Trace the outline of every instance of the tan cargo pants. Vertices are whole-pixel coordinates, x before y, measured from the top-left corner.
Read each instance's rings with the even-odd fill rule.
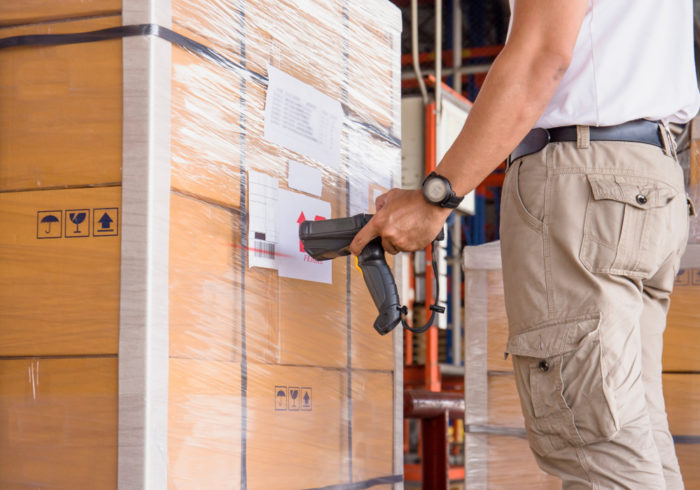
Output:
[[[579,141],[552,143],[539,152],[514,161],[507,173],[502,196],[501,239],[505,296],[510,332],[507,352],[511,354],[530,446],[541,469],[563,479],[563,488],[682,489],[683,484],[667,420],[662,389],[662,339],[670,295],[688,235],[688,211],[682,171],[668,145],[665,150],[642,143],[587,141],[587,127],[579,128]]]

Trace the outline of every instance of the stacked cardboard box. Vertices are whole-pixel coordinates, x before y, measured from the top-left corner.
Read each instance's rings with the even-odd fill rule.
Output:
[[[0,217],[0,423],[9,428],[0,435],[0,485],[114,488],[151,486],[181,488],[308,488],[385,478],[384,482],[400,481],[396,410],[400,378],[396,370],[401,333],[381,338],[372,329],[374,307],[359,274],[345,259],[332,262],[331,285],[279,276],[277,270],[249,266],[249,237],[252,171],[276,178],[280,189],[302,194],[287,184],[290,162],[300,163],[322,175],[319,199],[330,204],[332,218],[368,209],[374,190],[394,185],[399,174],[398,73],[400,13],[386,1],[131,1],[55,2],[33,0],[30,5],[0,7],[0,39],[29,34],[72,34],[140,23],[174,29],[169,41],[152,34],[82,43],[0,48],[0,135]],[[265,139],[265,113],[270,65],[343,104],[339,166],[334,168]],[[359,77],[373,58],[383,65],[367,67],[368,79]]]
[[[0,133],[3,142],[0,152],[0,420],[6,430],[0,431],[0,486],[52,484],[61,488],[115,486],[117,471],[117,387],[119,318],[120,242],[115,225],[103,231],[99,221],[104,214],[117,221],[121,202],[121,100],[122,96],[121,41],[115,40],[98,44],[68,45],[49,48],[0,48]],[[42,21],[52,18],[90,16],[97,12],[75,2],[60,9],[45,2],[33,9],[3,2],[0,16],[5,22]],[[31,34],[65,33],[106,28],[122,24],[118,15],[0,29],[0,38]]]
[[[511,359],[506,360],[503,355],[508,337],[508,327],[505,309],[500,258],[500,244],[495,242],[477,247],[466,247],[464,257],[465,283],[465,338],[470,340],[465,344],[465,394],[466,398],[465,425],[465,483],[471,488],[555,489],[561,487],[561,482],[540,470],[530,451],[525,437],[524,422],[517,393]]]
[[[477,488],[560,488],[560,481],[544,473],[538,468],[524,435],[524,423],[510,359],[505,359],[503,355],[508,337],[508,327],[504,301],[499,242],[465,249],[465,274],[466,288],[465,335],[470,341],[465,347],[465,377],[467,434],[466,483]],[[700,424],[697,414],[700,409],[700,379],[696,373],[700,370],[700,364],[695,356],[700,342],[700,313],[696,307],[700,294],[700,278],[697,267],[698,245],[690,245],[682,264],[685,268],[679,273],[672,298],[664,340],[663,381],[667,413],[686,487],[694,488],[700,484],[700,477],[696,462],[700,456]]]
[[[700,361],[696,355],[700,346],[700,311],[697,306],[700,299],[700,264],[698,252],[700,248],[697,244],[690,244],[678,275],[672,296],[664,339],[663,366],[664,371],[663,378],[664,395],[670,428],[676,442],[675,446],[686,488],[700,488],[700,469],[697,464],[700,459],[700,376]]]

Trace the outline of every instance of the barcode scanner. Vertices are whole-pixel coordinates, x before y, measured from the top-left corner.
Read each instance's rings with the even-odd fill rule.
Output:
[[[418,333],[423,333],[433,324],[435,313],[444,313],[444,307],[434,304],[430,307],[431,315],[426,325],[417,328],[410,326],[406,320],[408,309],[400,304],[397,290],[393,275],[386,261],[380,236],[368,243],[357,258],[357,263],[379,314],[374,323],[374,328],[382,335],[391,332],[400,321],[405,329]],[[349,247],[355,236],[369,221],[373,215],[369,214],[359,214],[351,217],[331,219],[319,221],[303,221],[299,228],[299,235],[305,250],[313,259],[321,261],[349,255]],[[433,269],[437,278],[435,242],[445,239],[442,229],[431,245]],[[435,296],[439,299],[439,280]]]

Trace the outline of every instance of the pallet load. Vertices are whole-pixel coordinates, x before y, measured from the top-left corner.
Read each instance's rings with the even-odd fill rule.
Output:
[[[504,357],[508,336],[501,267],[500,241],[464,249],[465,287],[465,387],[466,399],[465,422],[465,483],[469,489],[555,489],[561,487],[561,481],[543,472],[538,466],[528,446],[511,360]],[[697,307],[700,296],[700,245],[690,244],[683,258],[673,294],[664,338],[663,385],[669,423],[686,488],[697,488],[700,484],[700,472],[696,463],[700,457],[700,422],[696,414],[700,411],[700,365],[695,354],[700,346],[700,312]]]
[[[127,0],[33,1],[0,4],[0,363],[0,454],[0,485],[57,488],[316,488],[337,485],[391,486],[402,481],[401,424],[401,331],[381,338],[372,327],[375,309],[361,276],[348,260],[318,263],[299,250],[298,221],[369,212],[378,193],[398,184],[400,176],[400,12],[386,0]]]

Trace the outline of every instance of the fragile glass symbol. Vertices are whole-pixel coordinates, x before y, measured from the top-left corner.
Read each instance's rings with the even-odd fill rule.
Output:
[[[59,220],[56,216],[52,215],[47,215],[41,219],[41,223],[47,223],[48,225],[45,231],[46,235],[47,234],[51,233],[51,224],[59,222]]]
[[[76,224],[76,229],[74,233],[80,233],[79,226],[85,219],[86,217],[86,213],[84,212],[80,212],[78,213],[69,213],[69,217],[72,223]]]

